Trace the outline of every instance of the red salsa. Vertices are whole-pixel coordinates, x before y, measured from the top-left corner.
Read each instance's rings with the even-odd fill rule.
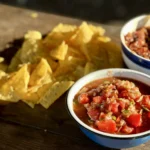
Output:
[[[147,59],[150,59],[150,27],[143,27],[139,29],[134,32],[130,33],[129,32],[126,36],[125,34],[125,41],[128,47],[137,54]]]
[[[76,114],[83,122],[87,124],[93,128],[104,132],[118,134],[133,134],[142,132],[146,131],[150,129],[150,95],[148,95],[150,92],[150,87],[142,83],[135,81],[127,79],[119,78],[106,78],[104,79],[96,80],[84,86],[76,95],[73,102],[73,107]]]

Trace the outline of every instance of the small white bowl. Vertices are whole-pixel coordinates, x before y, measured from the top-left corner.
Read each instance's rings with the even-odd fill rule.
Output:
[[[139,21],[143,20],[145,20],[143,19],[147,17],[147,15],[141,15],[143,16],[139,16],[132,19],[125,24],[122,29],[120,34],[122,49],[123,53],[121,54],[123,54],[127,57],[129,62],[128,63],[126,58],[126,60],[124,59],[125,62],[127,66],[131,69],[138,70],[136,71],[141,71],[145,73],[148,73],[149,75],[150,65],[150,60],[140,56],[141,55],[139,55],[135,53],[126,45],[124,36],[127,34],[127,33],[136,31],[137,27],[140,28],[142,24],[139,24]],[[134,65],[131,65],[130,61],[131,63],[132,61]],[[124,55],[123,58],[125,58]],[[135,65],[136,64],[138,65]]]
[[[67,98],[67,107],[70,114],[77,123],[78,123],[81,130],[85,135],[95,142],[99,144],[107,147],[120,149],[123,148],[127,148],[139,145],[144,143],[150,140],[150,130],[141,133],[128,135],[124,135],[112,134],[99,131],[89,126],[80,120],[76,115],[73,109],[73,100],[75,96],[82,87],[86,85],[86,84],[95,80],[110,77],[122,77],[136,80],[143,83],[148,85],[149,87],[150,85],[150,76],[147,75],[140,72],[128,69],[123,69],[119,68],[117,69],[107,69],[94,72],[87,75],[78,80],[71,88],[69,91]]]

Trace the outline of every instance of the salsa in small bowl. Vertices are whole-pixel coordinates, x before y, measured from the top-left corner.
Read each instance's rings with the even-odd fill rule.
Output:
[[[150,139],[150,126],[149,128],[150,120],[150,84],[149,82],[150,78],[148,75],[135,71],[127,69],[107,69],[92,73],[82,78],[76,82],[70,90],[68,94],[67,100],[67,104],[69,111],[71,115],[77,122],[82,132],[95,142],[107,147],[116,148],[127,148],[139,145],[146,142]]]

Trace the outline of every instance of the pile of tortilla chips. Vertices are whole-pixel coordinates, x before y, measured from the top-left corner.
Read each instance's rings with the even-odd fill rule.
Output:
[[[39,31],[29,31],[24,37],[24,41],[21,48],[17,52],[11,61],[11,62],[7,68],[3,63],[3,58],[0,58],[0,102],[14,102],[23,101],[24,102],[33,108],[36,104],[40,104],[46,109],[56,100],[72,86],[74,82],[83,76],[89,73],[99,69],[108,68],[123,67],[123,63],[121,55],[120,48],[114,43],[113,43],[109,37],[104,36],[105,30],[101,27],[97,27],[84,22],[79,26],[63,24],[60,24],[53,29],[44,39]]]

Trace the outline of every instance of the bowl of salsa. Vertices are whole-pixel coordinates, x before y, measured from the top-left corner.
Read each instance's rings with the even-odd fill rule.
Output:
[[[67,106],[69,111],[71,115],[79,125],[82,132],[88,137],[95,142],[101,145],[112,148],[127,148],[139,145],[146,142],[150,139],[150,83],[150,76],[133,70],[127,69],[106,69],[104,70],[96,71],[82,78],[75,83],[70,90],[68,94],[67,101]]]
[[[150,25],[148,26],[144,26],[145,18],[147,18],[148,15],[143,15],[134,18],[127,22],[123,27],[120,34],[122,48],[122,52],[124,60],[127,66],[131,69],[135,69],[142,72],[149,74],[150,74]],[[127,61],[128,58],[131,62]],[[124,58],[126,57],[127,59]],[[131,64],[133,63],[134,65]],[[137,67],[134,67],[135,66]]]

